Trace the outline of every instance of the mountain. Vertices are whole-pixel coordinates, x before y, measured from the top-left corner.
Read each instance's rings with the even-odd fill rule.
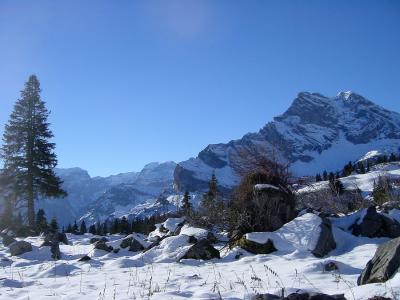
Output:
[[[253,153],[260,155],[272,156],[285,163],[289,163],[292,172],[296,175],[313,175],[324,170],[338,170],[349,160],[357,160],[367,152],[373,150],[385,153],[398,152],[400,148],[400,114],[387,110],[380,106],[353,92],[340,92],[336,97],[327,97],[317,93],[301,92],[297,96],[288,110],[265,125],[259,132],[247,134],[240,139],[225,143],[209,145],[199,153],[197,157],[179,163],[174,172],[174,178],[175,186],[180,190],[198,191],[205,189],[213,171],[215,173],[222,188],[230,189],[236,185],[240,179],[239,172],[244,163],[243,158],[243,153]]]
[[[56,173],[63,181],[62,187],[68,192],[68,196],[63,199],[39,199],[37,209],[42,208],[44,209],[48,218],[55,216],[60,224],[65,225],[84,216],[88,219],[97,221],[97,219],[101,220],[114,214],[118,209],[127,211],[143,202],[155,199],[166,190],[172,191],[173,181],[173,174],[177,163],[171,162],[163,163],[151,163],[147,165],[139,172],[135,172],[123,173],[106,177],[90,177],[87,171],[79,168],[60,169],[56,169]]]

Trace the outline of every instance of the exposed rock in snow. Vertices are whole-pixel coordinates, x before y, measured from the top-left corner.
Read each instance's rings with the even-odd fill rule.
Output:
[[[357,283],[360,285],[371,283],[384,282],[390,278],[396,273],[400,266],[400,238],[396,238],[387,242],[379,247],[376,252],[373,258],[367,264],[359,278],[358,277]]]
[[[32,251],[32,246],[29,242],[25,241],[16,241],[9,245],[9,248],[11,256],[15,256],[19,255]]]
[[[330,220],[327,218],[323,217],[320,226],[321,231],[316,245],[314,249],[312,250],[312,254],[317,257],[323,257],[336,248],[336,244],[332,231],[332,226]]]

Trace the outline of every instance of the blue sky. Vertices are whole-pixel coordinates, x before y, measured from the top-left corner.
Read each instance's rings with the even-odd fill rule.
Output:
[[[174,160],[179,162],[197,154],[207,144],[227,141],[241,137],[245,133],[258,130],[275,116],[285,111],[299,91],[316,91],[331,97],[344,90],[352,90],[389,109],[399,111],[400,91],[400,1],[247,1],[231,0],[209,1],[203,0],[161,1],[66,1],[25,1],[1,0],[0,6],[0,134],[28,75],[34,73],[40,78],[43,91],[42,95],[52,113],[51,119],[60,167],[79,166],[88,170],[91,175],[105,175],[141,169],[147,162]]]

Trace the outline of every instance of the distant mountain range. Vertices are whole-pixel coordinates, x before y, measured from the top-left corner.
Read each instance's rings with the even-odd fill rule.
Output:
[[[313,175],[324,170],[332,171],[341,169],[349,160],[356,161],[372,149],[382,153],[399,152],[400,146],[400,113],[389,111],[353,92],[342,92],[334,97],[326,97],[317,93],[300,92],[288,110],[265,125],[259,132],[247,134],[240,139],[225,143],[209,145],[200,152],[196,158],[191,158],[178,164],[172,162],[147,164],[141,172],[133,172],[104,177],[90,177],[87,171],[78,168],[66,169],[57,169],[57,173],[64,181],[63,185],[70,195],[64,199],[41,199],[38,206],[44,208],[48,216],[56,216],[62,225],[82,217],[90,222],[125,215],[135,217],[175,210],[179,199],[175,195],[186,190],[199,194],[206,189],[212,173],[215,172],[222,189],[231,189],[240,182],[239,169],[244,162],[242,153],[250,150],[266,156],[274,154],[278,159],[290,164],[291,171],[297,175]]]

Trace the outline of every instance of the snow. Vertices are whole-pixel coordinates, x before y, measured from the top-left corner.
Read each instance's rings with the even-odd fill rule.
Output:
[[[308,213],[296,218],[281,228],[274,232],[256,232],[245,234],[246,239],[262,244],[266,243],[269,239],[272,240],[276,249],[282,251],[311,251],[315,249],[320,233],[321,218],[314,214]]]
[[[257,184],[253,187],[257,190],[270,189],[280,190],[279,189],[279,188],[273,185],[267,184]]]
[[[250,299],[255,293],[280,293],[283,286],[286,295],[297,290],[324,292],[330,294],[344,293],[347,299],[362,300],[378,295],[399,299],[400,293],[400,272],[384,284],[379,283],[360,286],[356,285],[357,278],[366,264],[373,256],[378,246],[389,239],[377,238],[355,237],[340,227],[345,228],[365,212],[361,211],[347,217],[332,219],[333,233],[338,247],[325,258],[316,258],[308,251],[314,248],[319,232],[320,218],[310,213],[305,214],[288,223],[275,232],[247,234],[249,239],[259,242],[264,242],[269,238],[273,239],[278,251],[267,255],[253,255],[239,248],[228,249],[222,244],[215,246],[221,249],[221,258],[208,261],[185,260],[178,261],[190,246],[188,242],[189,234],[200,235],[205,234],[205,230],[184,225],[180,235],[165,237],[159,245],[143,253],[135,253],[122,249],[118,254],[101,251],[93,252],[93,246],[89,242],[91,234],[76,236],[68,234],[70,245],[60,245],[62,259],[56,262],[51,260],[49,247],[39,248],[43,238],[33,237],[24,239],[34,244],[33,251],[16,257],[10,257],[7,248],[0,243],[0,299],[66,299],[71,300],[116,299],[120,300],[133,299]],[[328,262],[335,262],[339,268],[339,272],[327,272],[323,270],[323,265]],[[112,235],[107,237],[110,245],[118,245],[124,236]],[[76,260],[89,253],[93,259],[84,263]],[[399,210],[391,210],[389,214],[399,216]],[[146,237],[142,235],[135,236],[145,241]],[[235,259],[236,254],[241,254],[240,259]],[[176,224],[176,220],[167,223]]]
[[[198,239],[206,238],[209,232],[208,230],[201,228],[192,227],[188,225],[185,224],[182,228],[180,232],[180,234],[183,234],[188,236],[192,236]]]

